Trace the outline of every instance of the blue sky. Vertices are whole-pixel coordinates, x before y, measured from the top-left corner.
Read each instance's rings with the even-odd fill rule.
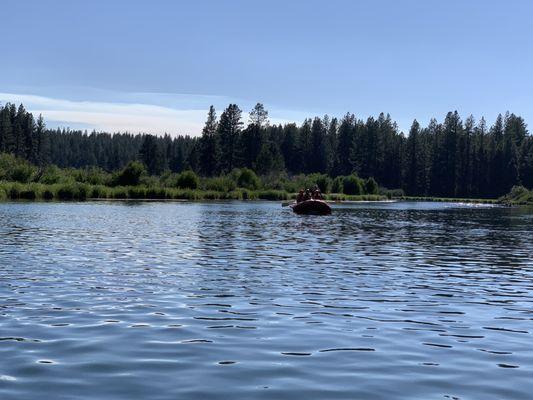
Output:
[[[425,125],[432,116],[442,120],[447,111],[456,109],[465,117],[472,112],[479,119],[483,114],[491,123],[498,113],[510,110],[533,122],[533,1],[428,0],[307,1],[202,1],[62,0],[46,1],[4,0],[1,7],[0,42],[0,102],[23,102],[30,111],[43,114],[49,126],[67,126],[111,130],[200,134],[209,104],[215,104],[219,113],[230,102],[236,102],[247,112],[258,100],[266,105],[274,122],[299,121],[306,117],[325,114],[341,116],[349,110],[361,118],[387,111],[406,131],[415,117]]]

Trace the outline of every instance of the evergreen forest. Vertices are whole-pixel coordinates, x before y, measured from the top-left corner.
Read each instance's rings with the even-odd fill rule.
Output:
[[[349,112],[340,119],[328,116],[309,118],[301,123],[273,124],[269,122],[268,112],[260,102],[250,111],[248,121],[244,120],[242,109],[232,103],[218,115],[214,107],[210,107],[201,137],[99,132],[64,129],[47,129],[42,115],[36,118],[21,105],[8,103],[0,107],[0,153],[7,153],[26,160],[41,168],[52,165],[62,168],[83,168],[96,167],[108,172],[117,171],[133,161],[140,161],[151,175],[161,175],[168,172],[177,173],[190,170],[203,177],[215,177],[229,174],[237,168],[246,168],[267,179],[295,176],[301,174],[323,174],[332,177],[355,175],[363,179],[373,178],[382,188],[401,189],[406,195],[469,198],[495,198],[508,193],[515,184],[533,188],[533,136],[529,134],[526,123],[521,117],[509,112],[498,116],[490,126],[483,117],[477,120],[471,115],[464,119],[456,112],[448,112],[442,121],[433,118],[426,127],[414,120],[408,132],[402,132],[388,114],[382,113],[364,120]]]

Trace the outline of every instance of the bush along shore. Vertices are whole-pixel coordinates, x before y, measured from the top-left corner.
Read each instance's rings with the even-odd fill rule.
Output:
[[[468,198],[460,198],[438,197],[428,197],[406,196],[397,197],[396,200],[411,201],[438,202],[447,202],[464,203],[487,204],[499,204],[501,203],[499,199],[490,199]]]
[[[522,205],[533,206],[533,190],[529,190],[522,186],[514,186],[510,193],[500,198],[499,201],[500,203],[508,205]]]
[[[168,172],[158,176],[149,175],[144,164],[138,161],[132,161],[123,169],[113,172],[107,172],[99,168],[61,169],[53,165],[39,168],[20,158],[7,154],[0,154],[0,200],[72,200],[81,201],[91,199],[186,200],[287,200],[295,198],[300,189],[318,185],[328,201],[375,201],[390,198],[395,194],[404,194],[400,191],[386,191],[380,188],[373,178],[363,179],[353,175],[337,177],[333,179],[324,174],[299,175],[290,177],[284,174],[259,177],[251,170],[246,168],[235,169],[229,174],[216,177],[201,177],[189,170],[178,173]]]
[[[497,204],[507,206],[533,206],[533,190],[529,190],[523,186],[515,186],[511,189],[510,193],[497,199],[455,198],[427,197],[399,196],[401,197],[394,198],[398,200],[413,201],[447,202],[475,203],[476,204]]]
[[[108,172],[96,167],[76,169],[70,168],[61,169],[53,165],[39,168],[22,159],[6,153],[0,155],[0,201],[13,200],[40,200],[79,201],[94,199],[124,200],[264,200],[285,201],[295,199],[298,190],[318,185],[327,201],[376,201],[391,200],[453,202],[511,205],[533,205],[533,191],[521,186],[514,186],[510,193],[497,199],[446,198],[438,197],[419,197],[405,196],[402,189],[388,190],[383,188],[372,178],[363,179],[354,174],[332,178],[325,174],[298,175],[289,177],[285,174],[258,177],[254,171],[246,168],[235,169],[229,174],[216,177],[201,177],[189,170],[178,173],[167,172],[157,176],[149,175],[144,164],[138,161],[132,161],[123,169],[113,172]]]

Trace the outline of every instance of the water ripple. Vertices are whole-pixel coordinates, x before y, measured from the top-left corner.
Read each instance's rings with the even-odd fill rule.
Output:
[[[337,205],[331,217],[297,216],[273,203],[248,202],[176,203],[0,203],[0,399],[5,400],[44,398],[63,399],[119,399],[144,398],[165,399],[286,398],[327,399],[422,399],[437,398],[530,399],[532,391],[533,352],[531,348],[533,327],[533,227],[530,214],[520,209],[469,207],[458,204],[404,203]]]

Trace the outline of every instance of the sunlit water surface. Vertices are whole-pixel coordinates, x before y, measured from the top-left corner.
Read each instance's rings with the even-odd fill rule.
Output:
[[[0,399],[25,399],[421,399],[532,399],[533,393],[533,215],[524,210],[430,203],[398,203],[337,206],[330,217],[296,216],[276,203],[6,203],[0,204]]]

